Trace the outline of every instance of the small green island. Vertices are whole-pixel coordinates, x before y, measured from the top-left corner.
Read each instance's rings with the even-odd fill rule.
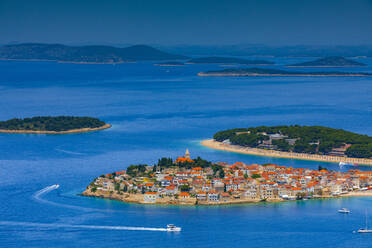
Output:
[[[228,69],[220,70],[203,72],[199,72],[197,76],[210,76],[219,77],[228,76],[232,77],[267,76],[281,76],[279,77],[288,76],[302,76],[313,77],[317,76],[334,77],[371,77],[372,75],[371,73],[357,72],[352,72],[330,71],[309,72],[301,71],[293,71],[273,69],[253,68],[238,68],[234,69],[230,68]]]
[[[286,67],[356,67],[367,66],[366,64],[362,63],[349,59],[339,56],[333,56],[329,57],[326,57],[319,59],[311,61],[289,65]]]
[[[166,61],[168,62],[157,63],[153,65],[158,66],[170,66],[168,67],[175,66],[182,66],[186,65],[182,62],[178,61]]]
[[[20,119],[16,118],[5,121],[0,121],[0,133],[40,133],[53,134],[74,133],[94,131],[106,129],[112,126],[96,118],[88,117],[62,116],[38,116],[36,117]]]
[[[240,58],[230,57],[203,57],[199,58],[195,58],[191,59],[186,63],[195,64],[232,64],[251,65],[272,65],[275,63],[274,62],[263,60],[249,60]]]

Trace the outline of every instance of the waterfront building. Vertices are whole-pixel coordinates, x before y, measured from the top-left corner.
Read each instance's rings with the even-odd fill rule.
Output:
[[[219,200],[219,194],[217,192],[213,191],[209,192],[207,194],[208,201],[214,202],[218,202]]]
[[[154,192],[145,192],[144,197],[144,202],[151,203],[157,202],[156,201],[156,200],[158,197],[158,193]]]

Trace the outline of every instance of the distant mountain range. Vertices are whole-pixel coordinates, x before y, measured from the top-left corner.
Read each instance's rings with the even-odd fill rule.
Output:
[[[160,48],[166,48],[167,51],[180,53],[191,56],[195,55],[200,56],[257,56],[280,57],[321,57],[332,56],[355,57],[372,57],[372,45],[356,45],[352,46],[340,45],[301,45],[279,46],[275,46],[255,44],[238,44],[236,45],[193,45],[161,46],[156,46]]]
[[[353,60],[338,56],[334,56],[330,57],[327,57],[311,61],[289,65],[289,67],[351,67],[366,66],[368,65]]]
[[[152,47],[144,45],[137,45],[124,48],[120,48],[109,46],[69,46],[58,44],[23,43],[23,44],[0,46],[0,59],[25,60],[40,60],[65,62],[88,63],[117,63],[138,61],[161,60],[182,60],[189,58],[185,56],[172,54],[164,52]]]

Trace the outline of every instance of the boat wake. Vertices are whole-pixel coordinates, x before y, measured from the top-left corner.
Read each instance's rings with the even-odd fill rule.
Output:
[[[60,203],[55,202],[47,200],[42,198],[42,196],[50,192],[59,188],[59,185],[56,184],[56,185],[49,186],[42,189],[33,194],[33,199],[37,201],[42,203],[65,208],[74,209],[84,211],[89,211],[108,212],[118,212],[114,210],[103,209],[99,209],[89,208],[71,205]]]
[[[16,226],[27,227],[46,228],[50,229],[63,228],[86,229],[110,230],[119,230],[140,231],[162,231],[166,232],[168,230],[165,228],[160,228],[142,227],[138,227],[116,226],[112,226],[90,225],[73,225],[69,224],[49,223],[42,223],[24,222],[2,221],[0,221],[0,225],[3,226]]]
[[[83,153],[70,151],[57,148],[55,148],[56,151],[68,154],[75,155],[86,155]]]

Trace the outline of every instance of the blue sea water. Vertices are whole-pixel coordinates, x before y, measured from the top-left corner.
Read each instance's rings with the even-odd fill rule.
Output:
[[[45,62],[4,62],[0,63],[0,120],[41,115],[63,115],[94,116],[112,124],[112,128],[98,132],[62,135],[0,134],[0,247],[305,247],[371,247],[372,235],[354,235],[353,231],[364,225],[364,213],[366,209],[372,214],[372,198],[360,197],[326,200],[314,200],[295,202],[250,204],[231,206],[146,206],[84,197],[77,195],[96,177],[103,174],[125,169],[128,165],[136,163],[154,163],[161,156],[178,157],[189,147],[192,156],[199,156],[214,161],[257,163],[273,163],[300,168],[316,168],[320,165],[336,170],[340,169],[337,164],[244,155],[213,150],[199,145],[200,140],[211,137],[216,131],[229,128],[263,125],[295,124],[308,125],[323,125],[372,135],[372,80],[368,78],[291,77],[221,78],[197,77],[196,72],[221,68],[216,65],[189,65],[182,67],[159,67],[149,63],[140,63],[113,65],[64,64]],[[184,228],[181,233],[170,233],[159,231],[138,231],[103,229],[99,226],[153,227],[162,229],[168,222]],[[61,184],[60,188],[35,197],[35,193],[51,184]],[[341,70],[372,72],[372,59],[363,59],[371,66],[364,68],[345,68]],[[271,68],[281,68],[285,64],[306,59],[276,59],[279,65]],[[353,212],[349,215],[339,215],[336,210],[345,206]],[[369,167],[359,167],[365,171]]]

